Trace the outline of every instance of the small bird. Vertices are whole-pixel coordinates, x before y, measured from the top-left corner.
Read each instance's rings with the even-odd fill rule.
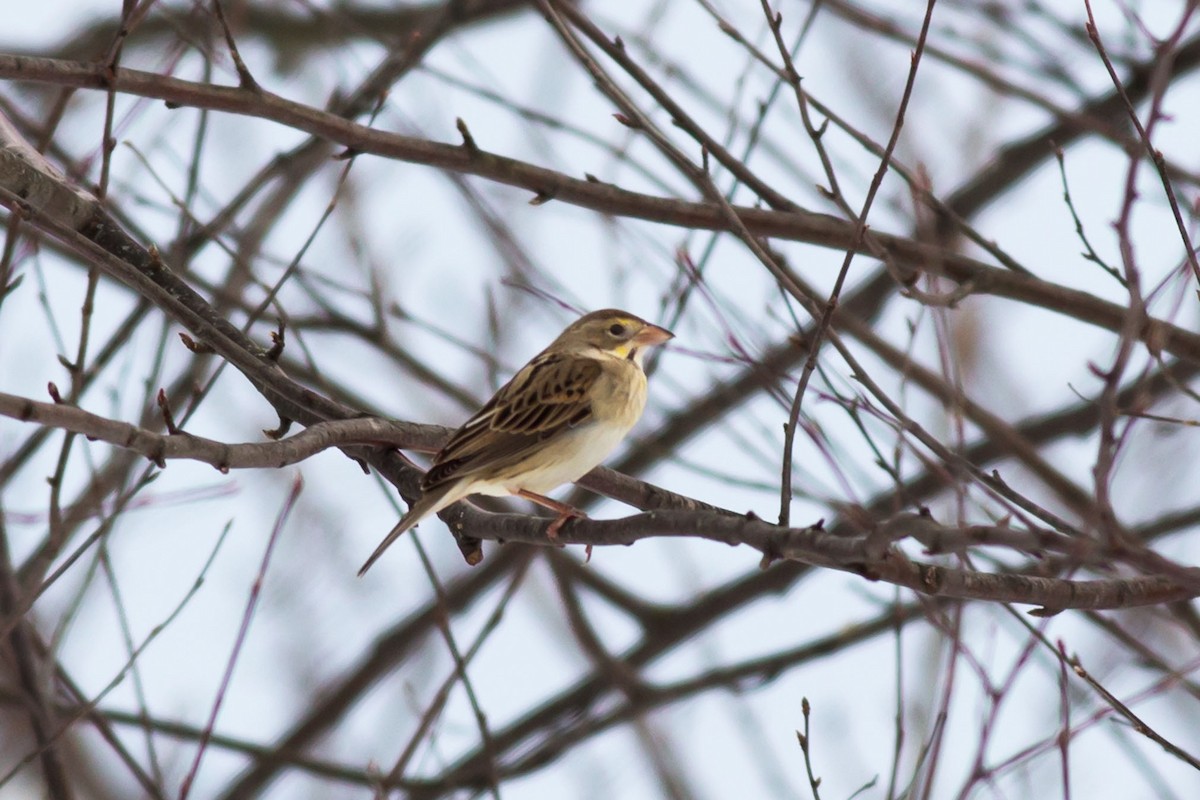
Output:
[[[578,510],[543,495],[560,485],[576,481],[606,458],[629,432],[644,411],[647,386],[642,360],[647,349],[673,338],[673,333],[622,310],[608,309],[588,313],[567,327],[549,346],[530,361],[454,434],[439,452],[421,482],[422,494],[376,549],[357,574],[361,577],[396,539],[422,519],[471,494],[521,496],[559,512],[547,532],[552,538],[569,518],[584,516]]]

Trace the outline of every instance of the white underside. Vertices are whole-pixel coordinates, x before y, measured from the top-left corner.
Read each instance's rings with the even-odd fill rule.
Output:
[[[497,496],[509,495],[522,490],[544,495],[563,484],[574,482],[598,465],[614,451],[629,431],[629,427],[613,423],[596,422],[584,426],[562,437],[543,452],[545,466],[510,479],[504,478],[488,481],[472,482],[469,492]]]
[[[610,423],[595,423],[582,427],[559,440],[544,453],[547,463],[545,467],[510,478],[462,481],[422,516],[431,515],[469,495],[509,496],[522,490],[545,495],[561,485],[574,482],[598,465],[617,448],[632,426]]]

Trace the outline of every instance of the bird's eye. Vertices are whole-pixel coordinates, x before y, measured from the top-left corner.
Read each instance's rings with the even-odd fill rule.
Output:
[[[620,323],[615,323],[609,327],[608,331],[611,335],[619,337],[626,333],[626,327]]]

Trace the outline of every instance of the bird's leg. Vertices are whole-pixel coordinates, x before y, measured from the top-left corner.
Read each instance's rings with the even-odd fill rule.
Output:
[[[547,536],[552,540],[556,539],[559,531],[568,520],[575,518],[587,518],[585,513],[569,505],[539,494],[522,489],[519,489],[516,494],[537,504],[550,509],[558,513],[558,517],[553,521],[547,529]]]

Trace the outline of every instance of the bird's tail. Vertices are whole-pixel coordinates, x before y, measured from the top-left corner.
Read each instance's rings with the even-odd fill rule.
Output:
[[[430,514],[435,513],[459,499],[461,495],[455,495],[451,490],[456,487],[452,484],[445,490],[425,494],[411,505],[408,511],[390,531],[367,560],[358,572],[358,576],[362,577],[391,544],[405,532],[416,525],[419,521]]]

